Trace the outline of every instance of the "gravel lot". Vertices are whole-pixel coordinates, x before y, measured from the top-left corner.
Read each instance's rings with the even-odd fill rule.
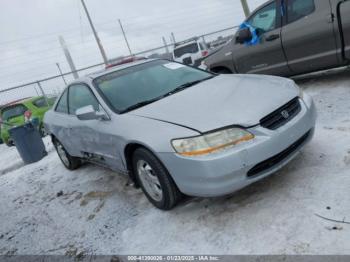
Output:
[[[318,108],[319,117],[315,138],[292,163],[276,174],[230,196],[212,199],[189,199],[170,212],[163,212],[156,209],[146,200],[141,191],[127,185],[128,179],[98,167],[87,165],[74,172],[67,171],[60,162],[49,140],[45,139],[49,155],[40,162],[27,166],[23,165],[15,149],[0,145],[0,254],[140,254],[301,254],[350,254],[350,225],[328,221],[317,216],[316,214],[332,219],[350,221],[350,72],[345,72],[298,81],[305,91],[313,96]]]

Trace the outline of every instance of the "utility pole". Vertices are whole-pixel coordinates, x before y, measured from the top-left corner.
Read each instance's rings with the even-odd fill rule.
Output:
[[[67,83],[63,74],[60,67],[59,63],[56,63],[56,65],[59,71],[64,83],[65,83],[66,86],[67,84]]]
[[[201,38],[202,38],[203,44],[204,44],[207,49],[208,47],[208,46],[205,39],[205,38],[204,34]]]
[[[61,36],[59,36],[59,40],[62,48],[66,57],[68,63],[75,79],[79,78],[77,71],[72,58],[63,37]]]
[[[173,32],[171,32],[171,37],[174,44],[176,44],[176,41],[175,36]]]
[[[250,10],[248,5],[247,0],[241,0],[241,2],[243,9],[244,12],[246,17],[248,17],[250,14]]]
[[[119,24],[121,28],[124,38],[125,41],[131,57],[132,56],[133,56],[130,46],[128,41],[123,27],[120,19],[118,19]]]
[[[47,105],[48,107],[49,105],[49,103],[46,95],[42,87],[40,82],[38,80],[37,84],[44,98]]]
[[[168,45],[164,36],[162,38],[166,52],[167,54],[171,53],[169,51]]]
[[[81,0],[81,2],[83,6],[89,22],[94,35],[96,41],[99,48],[105,65],[109,64],[108,63],[108,60],[104,49],[96,31],[90,16],[87,8],[85,4],[84,0]]]

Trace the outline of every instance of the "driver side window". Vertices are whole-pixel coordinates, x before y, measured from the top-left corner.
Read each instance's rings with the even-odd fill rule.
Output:
[[[262,30],[263,32],[267,32],[277,28],[276,23],[277,10],[275,1],[272,3],[264,7],[255,13],[247,22],[254,28]]]
[[[71,114],[75,115],[76,110],[83,107],[90,105],[94,107],[95,111],[99,111],[99,103],[94,95],[90,89],[90,88],[85,85],[81,84],[78,84],[70,86],[69,91],[69,97],[68,102],[69,100],[69,114]]]

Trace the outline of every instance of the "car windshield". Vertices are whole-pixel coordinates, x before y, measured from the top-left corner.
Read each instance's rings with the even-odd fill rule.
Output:
[[[94,81],[95,86],[107,102],[116,112],[121,113],[137,108],[137,105],[142,106],[142,103],[146,104],[162,98],[175,92],[181,91],[183,89],[215,76],[213,74],[177,63],[161,60],[156,60],[113,72],[97,78]]]
[[[179,47],[174,49],[174,54],[175,58],[178,58],[185,54],[189,54],[196,53],[199,51],[198,45],[197,43],[193,43],[188,45]]]
[[[3,108],[2,111],[1,115],[3,120],[6,121],[7,121],[12,118],[20,116],[23,116],[27,109],[24,105],[14,105],[16,106],[6,107],[8,108]]]

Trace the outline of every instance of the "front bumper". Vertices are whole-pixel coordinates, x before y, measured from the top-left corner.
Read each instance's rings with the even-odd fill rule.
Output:
[[[271,130],[258,126],[249,129],[247,130],[256,136],[252,141],[240,144],[233,148],[223,152],[195,158],[183,157],[175,153],[159,153],[158,156],[167,168],[181,192],[193,196],[208,197],[221,196],[234,192],[271,174],[280,169],[294,158],[303,146],[313,138],[316,116],[316,111],[315,106],[311,97],[306,94],[301,102],[301,110],[299,114],[283,126],[276,130]]]

